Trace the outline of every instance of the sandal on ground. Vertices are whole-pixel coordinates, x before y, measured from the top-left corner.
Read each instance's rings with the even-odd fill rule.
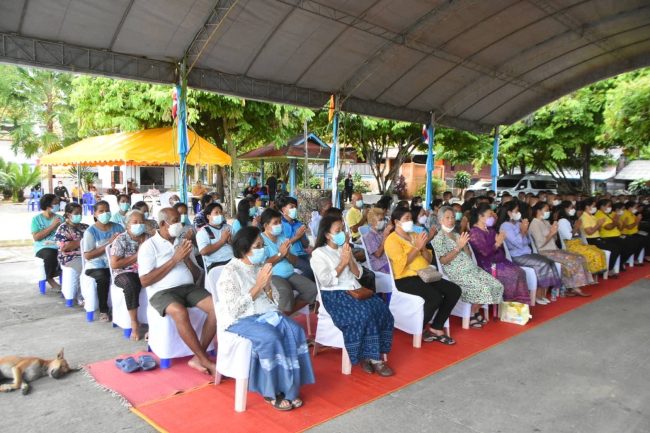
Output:
[[[157,366],[157,364],[153,357],[149,355],[142,355],[138,357],[138,363],[143,371],[149,371],[155,369]]]
[[[374,372],[371,361],[368,359],[361,361],[361,366],[364,372],[368,373],[369,374],[373,374]]]
[[[116,359],[115,362],[116,367],[126,373],[132,373],[141,369],[141,365],[132,357],[128,357],[123,359]]]
[[[445,334],[441,335],[437,335],[430,331],[424,331],[430,333],[430,335],[427,335],[427,340],[423,341],[430,342],[438,342],[447,345],[453,345],[456,343],[454,339],[450,337]]]
[[[482,322],[478,319],[477,319],[476,315],[475,315],[470,318],[469,326],[472,328],[479,329],[483,327],[483,322]]]
[[[278,394],[275,399],[268,397],[264,397],[264,400],[277,410],[282,411],[288,411],[294,408],[291,401],[284,399],[284,394]]]
[[[486,318],[479,312],[476,312],[473,317],[477,320],[482,324],[486,324],[488,322]]]
[[[291,400],[291,404],[294,409],[296,409],[302,407],[304,403],[302,399],[298,398]]]
[[[376,363],[371,363],[371,365],[374,371],[379,375],[383,377],[389,377],[394,375],[394,373],[392,369],[383,361]]]
[[[592,295],[593,294],[586,293],[580,290],[573,290],[576,296],[581,297],[591,297]]]
[[[101,322],[108,322],[110,321],[110,317],[109,317],[108,313],[100,313],[99,315],[99,319],[97,319]]]

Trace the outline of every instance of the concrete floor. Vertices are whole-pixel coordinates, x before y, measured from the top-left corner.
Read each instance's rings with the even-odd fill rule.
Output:
[[[385,431],[464,433],[471,432],[580,432],[601,433],[650,432],[650,328],[644,320],[650,307],[650,280],[646,279],[599,301],[572,312],[422,381],[355,410],[311,430],[315,432],[360,432]],[[53,357],[62,346],[71,365],[92,362],[143,349],[146,343],[132,343],[120,337],[119,331],[106,324],[84,322],[81,310],[66,308],[58,294],[37,295],[36,276],[25,259],[31,256],[31,248],[0,248],[0,355],[17,354]],[[96,387],[80,372],[56,381],[46,377],[34,383],[32,394],[24,397],[17,393],[0,394],[0,416],[2,433],[25,432],[151,432],[152,428],[121,405],[117,399]]]

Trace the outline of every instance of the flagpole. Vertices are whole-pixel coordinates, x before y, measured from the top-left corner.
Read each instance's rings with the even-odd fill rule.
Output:
[[[427,127],[427,138],[428,149],[426,165],[426,190],[424,206],[425,210],[429,210],[433,199],[432,195],[433,191],[433,180],[434,160],[435,156],[433,151],[435,128],[434,124],[435,122],[435,115],[432,111],[430,121]]]
[[[178,142],[179,164],[180,190],[180,199],[182,203],[188,203],[186,165],[188,146],[187,117],[187,88],[186,63],[185,58],[180,65],[179,82],[176,87],[178,100]]]
[[[333,121],[333,142],[331,150],[330,161],[332,175],[331,179],[332,185],[332,205],[337,207],[338,203],[337,199],[338,191],[338,131],[339,115],[338,98],[336,98],[335,104],[335,109]]]
[[[495,128],[495,131],[493,145],[493,156],[491,172],[492,182],[492,190],[497,194],[497,179],[499,175],[498,159],[500,140],[499,128],[498,124]]]

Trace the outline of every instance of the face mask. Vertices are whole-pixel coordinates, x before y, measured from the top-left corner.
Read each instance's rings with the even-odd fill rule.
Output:
[[[248,260],[253,264],[257,265],[262,264],[265,260],[265,252],[264,248],[254,248],[251,250],[252,254],[248,256]]]
[[[82,219],[82,215],[71,215],[71,221],[73,224],[77,224],[81,223]]]
[[[212,217],[212,223],[215,225],[221,225],[223,222],[223,216],[221,215],[216,215]]]
[[[492,216],[489,216],[486,221],[486,225],[487,227],[491,227],[494,226],[495,220],[496,219]]]
[[[428,219],[426,215],[425,216],[421,216],[418,218],[418,222],[419,224],[423,225],[427,222],[427,218]]]
[[[271,233],[275,236],[279,236],[282,232],[282,225],[280,224],[275,225],[271,226]]]
[[[186,225],[190,223],[189,216],[185,214],[183,215],[181,215],[181,223],[184,225]]]
[[[149,214],[150,216],[149,212],[144,212],[144,217],[145,219],[149,219]]]
[[[100,223],[104,224],[106,224],[110,221],[111,215],[111,213],[110,212],[106,212],[101,214],[100,213],[97,217],[97,219]]]
[[[130,207],[130,204],[128,203],[120,203],[120,210],[124,212],[128,211]]]
[[[462,218],[462,212],[455,212],[455,219],[456,221],[460,221]]]
[[[608,208],[605,208],[604,212],[607,214],[611,213],[612,212],[612,208],[610,207],[606,207]]]
[[[256,216],[257,208],[253,208],[255,207],[249,209],[249,217],[254,217]]]
[[[514,212],[511,216],[511,219],[515,221],[519,221],[521,218],[521,213],[519,212],[515,213]]]
[[[545,202],[547,201],[545,200],[547,200],[545,196],[543,197],[542,198],[541,196],[540,201]]]
[[[407,233],[411,233],[413,230],[413,221],[400,222],[402,230],[406,232]]]
[[[619,210],[615,213],[617,213],[617,215],[621,216],[625,213],[624,212],[623,210]]]
[[[638,209],[633,209],[631,210],[632,214],[636,214],[638,213]]]
[[[576,209],[569,209],[568,211],[568,215],[570,216],[574,216],[576,213]]]
[[[54,212],[55,213],[60,211],[60,205],[58,204],[52,206],[52,212]]]
[[[138,236],[142,235],[144,233],[145,229],[145,224],[133,224],[130,226],[130,230],[133,235]]]
[[[341,231],[333,235],[332,236],[332,240],[336,245],[340,247],[340,246],[344,245],[345,241],[345,233]]]
[[[379,231],[381,231],[385,229],[386,225],[386,221],[379,221],[376,226],[376,230]]]
[[[357,200],[355,204],[357,208],[362,208],[364,204],[363,200]]]
[[[598,211],[597,210],[595,207],[592,207],[589,212],[589,213],[593,215],[594,214]]]
[[[443,224],[444,225],[441,225],[442,230],[447,233],[451,233],[454,229],[454,227],[448,227]]]
[[[260,215],[264,212],[265,208],[261,206],[259,206],[258,209],[258,214],[260,214]]]
[[[297,217],[297,208],[292,208],[288,210],[288,216],[292,219],[296,219]]]
[[[561,204],[561,200],[556,200],[558,199],[554,200],[553,201],[553,206],[559,206]]]
[[[575,207],[576,201],[577,200],[571,200],[572,205],[574,205]]]
[[[646,205],[650,204],[650,201],[649,200],[645,200],[642,202],[645,206]]]
[[[543,214],[543,219],[545,219],[545,220],[550,218],[550,211],[545,211]]]
[[[493,203],[494,204],[490,204],[492,205],[490,206],[492,210],[496,210],[497,206],[497,204]]]
[[[181,223],[175,223],[170,225],[168,230],[171,237],[176,238],[180,236],[182,231],[183,227]]]

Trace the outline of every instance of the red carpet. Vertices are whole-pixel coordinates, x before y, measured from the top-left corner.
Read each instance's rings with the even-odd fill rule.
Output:
[[[136,390],[131,386],[125,395],[122,382],[128,381],[121,372],[108,375],[109,381],[100,380],[97,374],[98,381],[135,402],[133,411],[160,431],[175,432],[226,432],[231,433],[259,431],[262,425],[265,431],[280,432],[295,432],[307,429],[408,385],[565,313],[607,295],[648,275],[648,266],[632,268],[617,279],[610,279],[588,289],[594,295],[589,298],[563,298],[551,305],[534,307],[532,320],[527,326],[522,326],[492,321],[482,330],[462,330],[459,320],[452,320],[452,335],[458,341],[455,346],[448,347],[436,343],[426,344],[420,349],[413,349],[410,336],[396,330],[393,349],[389,356],[389,363],[396,372],[395,377],[385,378],[366,374],[355,366],[351,376],[341,375],[341,354],[339,350],[331,350],[319,353],[313,361],[317,384],[304,387],[302,395],[306,406],[293,412],[282,413],[272,409],[258,394],[249,393],[246,413],[234,413],[234,380],[226,380],[217,386],[211,384],[164,399],[176,389],[189,390],[201,382],[198,377],[177,363],[171,370],[160,372],[154,382],[140,388],[152,387],[150,390]],[[165,386],[157,384],[157,380],[164,380]],[[153,401],[142,403],[147,397]],[[184,381],[176,380],[181,375]]]
[[[207,384],[212,380],[211,376],[203,374],[187,366],[188,358],[174,360],[172,368],[163,370],[159,368],[146,372],[140,371],[129,374],[124,373],[115,366],[114,359],[93,363],[85,367],[99,384],[118,394],[133,406],[137,406],[144,403],[162,399]],[[153,355],[145,351],[130,355],[118,355],[115,359],[122,359],[128,356],[133,356],[136,360],[139,355],[146,354]],[[159,361],[154,355],[155,360]]]

